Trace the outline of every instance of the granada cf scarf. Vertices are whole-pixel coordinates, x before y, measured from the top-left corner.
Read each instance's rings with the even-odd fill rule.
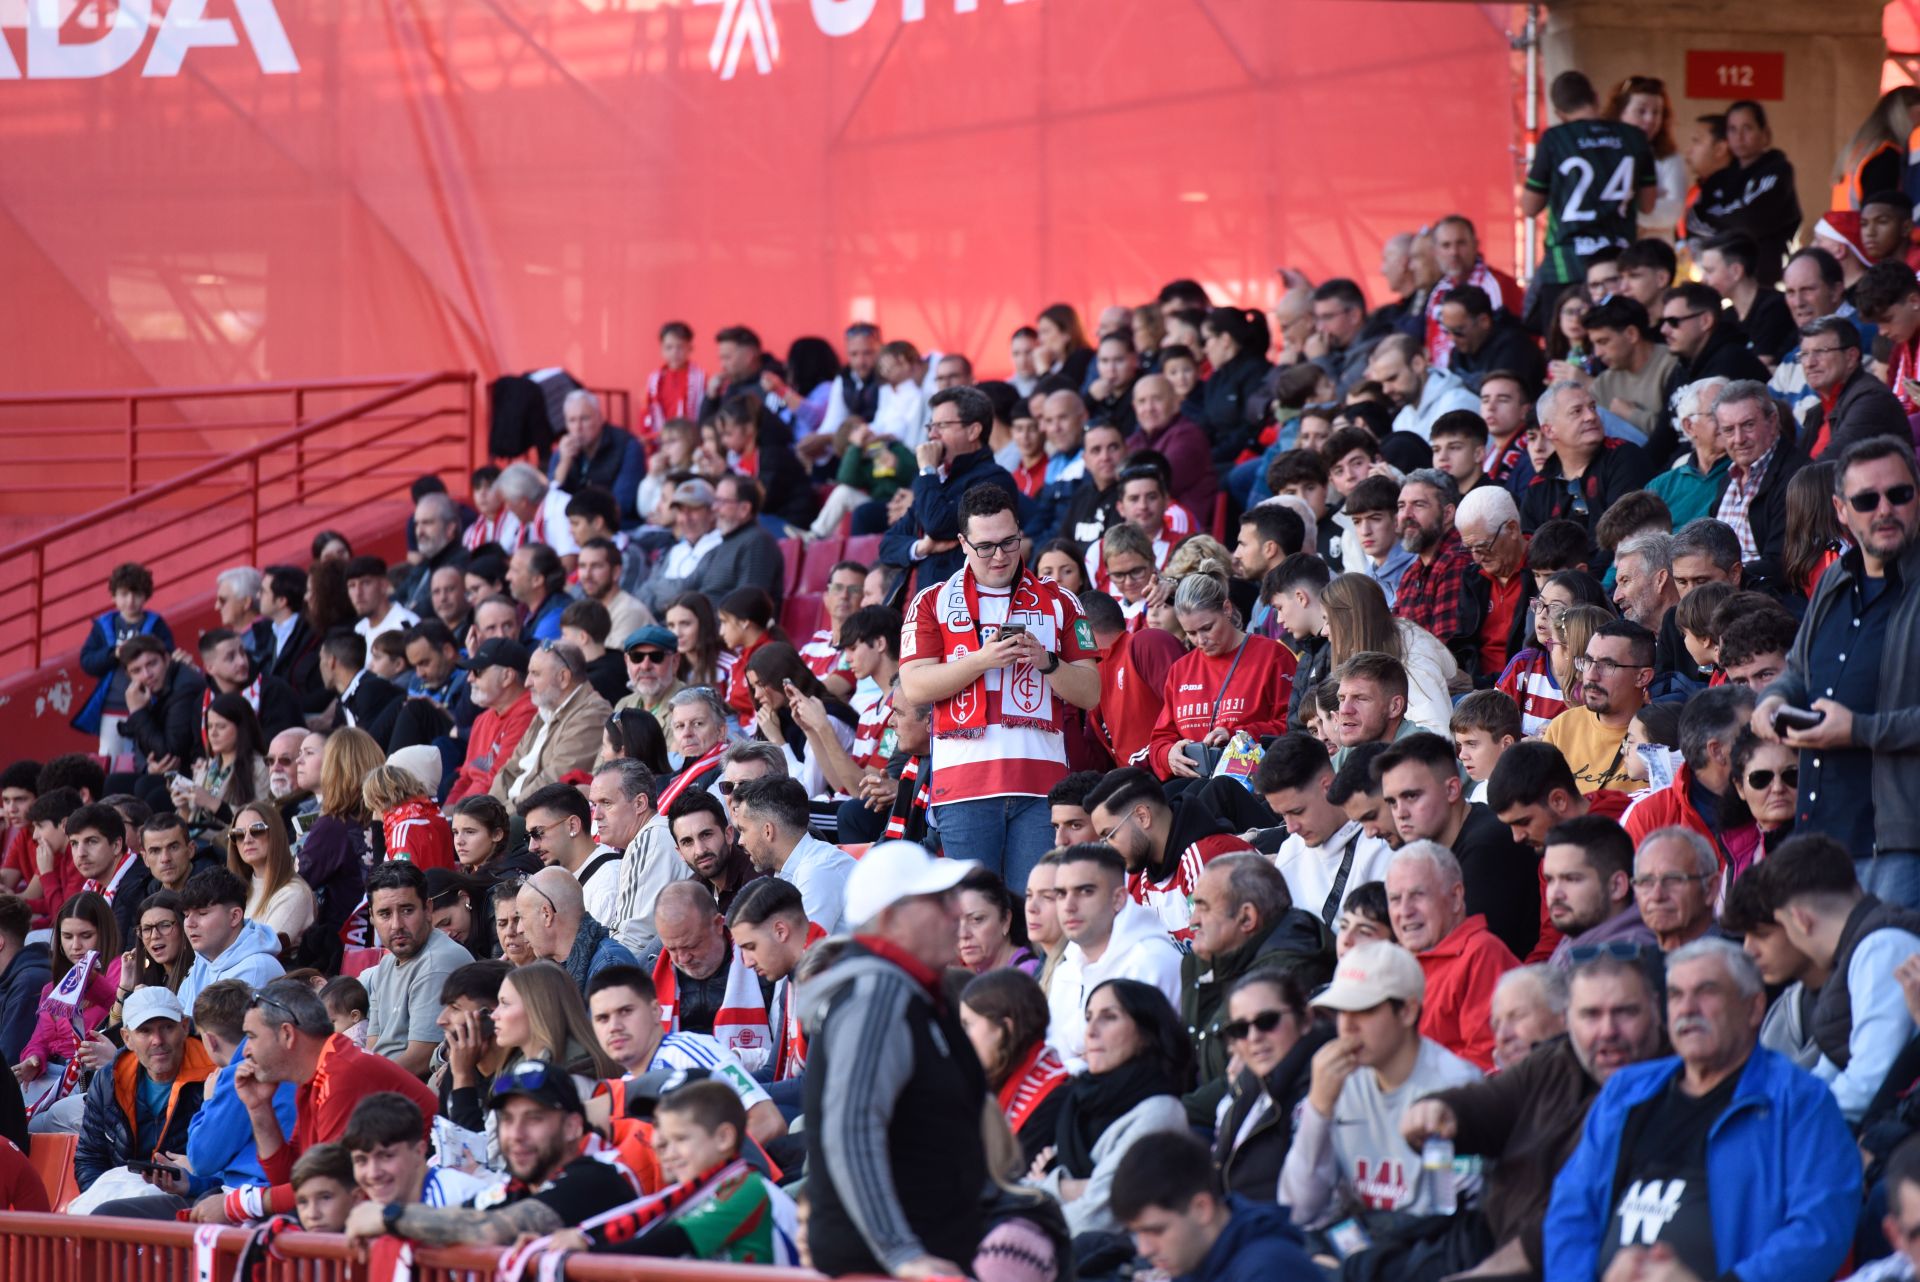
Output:
[[[938,736],[975,737],[991,723],[1053,732],[1058,729],[1051,687],[1031,664],[1021,662],[1002,672],[999,691],[990,691],[984,674],[963,690],[935,704],[934,733]],[[941,587],[935,619],[942,633],[942,656],[950,663],[989,644],[980,627],[980,591],[971,570],[964,566]],[[1007,622],[1025,622],[1030,628],[1045,619],[1060,618],[1061,591],[1052,581],[1037,578],[1023,565],[1011,589]],[[988,700],[997,700],[997,715],[989,715]]]
[[[733,948],[720,1009],[716,1014],[712,1035],[751,1072],[766,1066],[773,1057],[774,1049],[769,1016],[754,972],[747,965],[737,947]],[[680,1005],[677,1000],[677,976],[669,953],[663,949],[652,972],[661,1014],[663,1032],[680,1031]]]

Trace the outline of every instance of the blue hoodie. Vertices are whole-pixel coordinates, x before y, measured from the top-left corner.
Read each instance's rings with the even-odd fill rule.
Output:
[[[1175,1282],[1318,1282],[1322,1275],[1302,1250],[1303,1238],[1284,1207],[1268,1203],[1258,1203],[1236,1194],[1227,1198],[1232,1217],[1214,1244],[1200,1268]]]
[[[186,1154],[196,1174],[189,1177],[189,1195],[195,1199],[218,1187],[263,1186],[271,1183],[258,1160],[252,1126],[246,1107],[233,1088],[234,1072],[245,1056],[246,1038],[241,1039],[227,1065],[219,1069],[207,1086],[201,1106],[189,1124]],[[274,1094],[274,1110],[284,1136],[293,1135],[296,1118],[296,1085],[284,1081]]]
[[[277,934],[262,923],[249,919],[244,921],[240,932],[225,950],[210,960],[197,954],[187,977],[176,993],[183,1008],[190,1012],[200,991],[214,982],[229,979],[239,979],[256,989],[284,974],[284,968],[278,959],[279,941]]]

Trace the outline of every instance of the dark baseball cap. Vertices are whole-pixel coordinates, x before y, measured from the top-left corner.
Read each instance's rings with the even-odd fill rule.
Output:
[[[543,1060],[525,1059],[515,1064],[494,1079],[491,1086],[488,1103],[489,1109],[498,1110],[508,1100],[516,1096],[529,1098],[547,1107],[583,1116],[584,1110],[574,1083],[566,1069]]]
[[[528,669],[530,657],[526,648],[519,642],[510,638],[495,637],[482,642],[472,655],[460,661],[458,666],[472,673],[494,665],[506,666],[524,675]]]
[[[636,630],[627,637],[622,646],[623,652],[639,647],[650,646],[661,650],[671,655],[677,652],[677,638],[670,630],[658,624],[651,624]]]

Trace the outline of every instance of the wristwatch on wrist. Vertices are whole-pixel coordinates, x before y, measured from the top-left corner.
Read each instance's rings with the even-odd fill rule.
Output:
[[[1057,653],[1047,652],[1047,666],[1041,668],[1040,671],[1043,675],[1049,675],[1056,671],[1060,665],[1060,660]]]
[[[403,1204],[395,1202],[386,1204],[382,1209],[382,1218],[383,1226],[387,1234],[395,1234],[397,1230],[397,1224],[405,1209]]]

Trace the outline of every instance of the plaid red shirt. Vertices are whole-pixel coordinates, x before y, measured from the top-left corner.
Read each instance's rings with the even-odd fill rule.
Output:
[[[1461,606],[1466,577],[1478,572],[1457,531],[1448,529],[1431,564],[1417,558],[1407,566],[1393,598],[1393,613],[1424,629],[1444,642],[1455,639],[1462,631]]]

